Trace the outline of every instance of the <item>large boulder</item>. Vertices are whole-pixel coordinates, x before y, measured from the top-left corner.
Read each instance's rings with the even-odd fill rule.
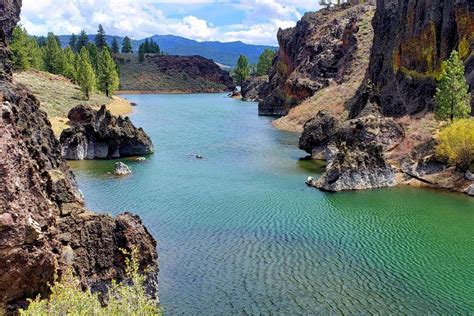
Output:
[[[99,111],[93,110],[89,105],[78,105],[69,112],[68,116],[71,127],[64,130],[60,136],[61,150],[62,156],[68,160],[101,159],[109,159],[122,157],[146,155],[153,152],[153,145],[148,135],[140,128],[136,128],[131,122],[128,117],[114,117],[103,105]]]
[[[356,35],[359,31],[360,24],[364,19],[367,12],[373,10],[373,1],[353,1],[331,8],[305,14],[295,27],[278,31],[279,52],[273,62],[269,77],[269,82],[263,85],[260,93],[262,100],[259,104],[259,114],[279,116],[286,115],[290,109],[301,103],[305,99],[312,96],[318,91],[329,86],[332,81],[341,83],[347,80],[350,75],[352,65],[358,49],[358,41]]]
[[[370,115],[356,119],[339,122],[327,112],[320,112],[315,118],[305,124],[305,129],[300,139],[300,148],[312,154],[313,159],[323,159],[328,161],[325,172],[320,179],[310,181],[310,185],[329,191],[354,190],[387,187],[396,185],[394,169],[385,161],[384,153],[392,149],[402,141],[404,136],[404,129],[393,120],[379,115]]]
[[[384,115],[389,116],[396,116],[411,115],[433,110],[434,106],[433,97],[435,93],[436,78],[440,71],[442,62],[448,58],[452,50],[457,49],[466,67],[466,76],[472,93],[474,86],[474,0],[428,0],[424,1],[412,0],[377,0],[376,14],[372,22],[375,34],[373,48],[366,80],[355,98],[349,102],[348,106],[351,110],[351,117],[357,117],[371,100],[375,100]]]

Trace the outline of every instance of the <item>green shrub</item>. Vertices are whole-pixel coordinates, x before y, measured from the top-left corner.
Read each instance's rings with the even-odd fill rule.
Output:
[[[59,282],[56,277],[54,285],[50,287],[51,294],[48,299],[43,300],[39,297],[30,301],[29,307],[25,310],[20,310],[20,315],[30,316],[63,315],[126,315],[162,315],[162,312],[158,305],[157,301],[148,297],[144,287],[145,277],[138,272],[139,263],[137,256],[137,251],[133,250],[131,255],[124,251],[127,256],[126,261],[126,266],[127,282],[118,283],[114,280],[108,290],[107,296],[105,300],[108,306],[102,307],[97,293],[91,293],[90,289],[82,291],[79,280],[73,276],[72,270],[68,269]]]

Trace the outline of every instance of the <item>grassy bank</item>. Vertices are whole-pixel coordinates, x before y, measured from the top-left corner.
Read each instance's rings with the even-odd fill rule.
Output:
[[[127,100],[117,97],[110,99],[104,95],[96,93],[92,93],[89,100],[85,100],[79,87],[63,76],[55,75],[49,73],[31,70],[14,74],[14,80],[18,83],[25,85],[39,100],[41,104],[41,108],[47,113],[53,128],[55,135],[59,136],[62,130],[68,127],[67,113],[74,107],[80,104],[88,104],[95,108],[99,108],[100,106],[105,104],[112,114],[117,115],[124,115],[132,112],[132,106]]]

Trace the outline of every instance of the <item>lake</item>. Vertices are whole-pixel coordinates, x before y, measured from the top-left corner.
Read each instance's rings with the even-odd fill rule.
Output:
[[[307,154],[297,149],[298,135],[273,129],[270,118],[257,116],[257,104],[238,101],[221,94],[202,94],[198,95],[130,95],[125,97],[138,104],[131,118],[134,124],[144,128],[154,142],[156,153],[143,163],[122,159],[133,169],[133,175],[123,178],[114,178],[106,173],[113,170],[114,161],[87,161],[70,163],[91,210],[113,214],[128,211],[138,214],[158,242],[160,267],[159,282],[159,297],[166,314],[387,314],[465,314],[474,312],[474,199],[458,194],[408,187],[330,194],[307,187],[304,182],[308,176],[320,176],[323,167],[315,162],[300,159]]]

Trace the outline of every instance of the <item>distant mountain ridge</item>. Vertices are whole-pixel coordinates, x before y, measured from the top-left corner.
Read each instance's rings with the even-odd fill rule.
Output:
[[[155,41],[165,53],[173,55],[183,55],[187,56],[198,55],[211,59],[215,62],[223,65],[232,67],[236,64],[238,57],[242,54],[246,56],[251,64],[256,64],[261,53],[268,48],[276,51],[277,47],[261,45],[256,45],[246,44],[240,41],[230,42],[226,42],[210,41],[200,42],[178,36],[170,35],[155,35],[148,38]],[[147,39],[131,40],[134,53],[136,53],[140,44]],[[115,36],[120,45],[124,37],[107,35],[106,39],[110,46]],[[70,37],[68,34],[59,36],[62,46],[68,45]],[[93,41],[96,35],[89,35],[89,40]]]

